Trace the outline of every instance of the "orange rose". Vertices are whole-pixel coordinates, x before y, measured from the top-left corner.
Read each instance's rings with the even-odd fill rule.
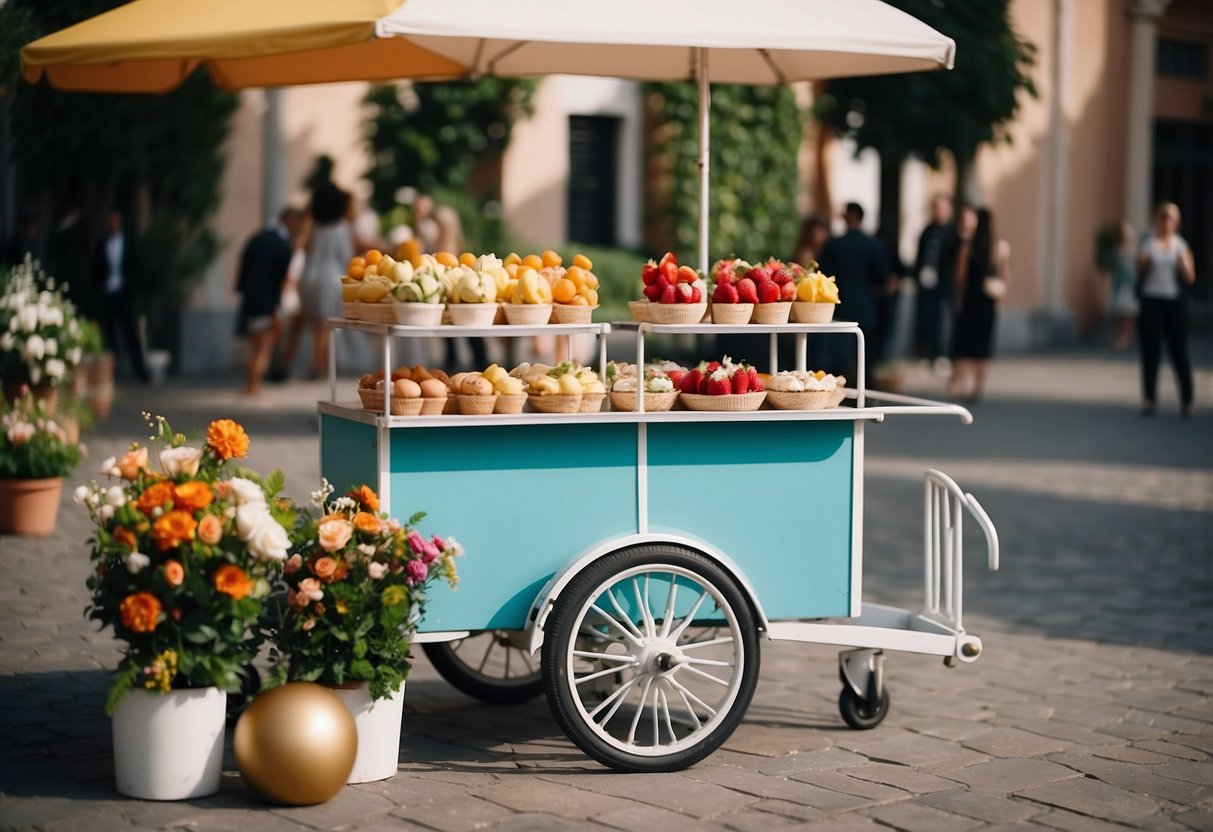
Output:
[[[206,508],[211,505],[214,499],[214,494],[207,483],[199,481],[189,481],[177,486],[173,489],[175,507],[191,512]]]
[[[244,599],[251,591],[251,582],[246,573],[238,567],[232,564],[224,564],[217,569],[213,579],[216,590],[221,593],[225,594],[236,600]]]
[[[164,514],[153,523],[152,530],[152,535],[160,551],[167,551],[195,538],[197,523],[189,512],[178,510],[173,510]]]
[[[243,427],[229,419],[214,420],[207,428],[207,443],[220,460],[246,457],[249,446],[249,438]]]
[[[123,545],[133,552],[137,550],[138,546],[135,534],[129,529],[122,527],[116,527],[112,532],[114,541]]]
[[[370,511],[378,511],[380,507],[380,502],[378,497],[374,491],[368,486],[363,483],[358,489],[348,492],[347,496],[355,500],[362,506]]]
[[[149,633],[154,630],[162,610],[161,602],[149,592],[141,591],[128,596],[120,603],[120,615],[123,625],[129,630],[136,633]]]
[[[154,509],[163,507],[175,497],[173,484],[168,481],[159,481],[150,486],[140,495],[135,504],[138,509],[150,517]]]
[[[354,525],[347,520],[334,517],[329,517],[319,523],[317,527],[317,535],[319,544],[325,552],[334,552],[344,548],[349,541],[353,533]]]
[[[331,582],[337,571],[338,563],[333,557],[324,556],[317,559],[311,565],[311,570],[316,577],[327,582]]]
[[[221,540],[224,530],[223,523],[218,516],[211,514],[207,514],[201,520],[198,527],[198,537],[205,543],[209,545],[215,545]]]
[[[357,529],[368,534],[378,534],[381,530],[382,526],[380,520],[370,513],[366,512],[358,512],[353,521]]]
[[[166,582],[171,586],[177,587],[183,583],[184,577],[184,569],[180,562],[171,559],[166,561],[163,568]]]
[[[148,451],[147,447],[141,447],[130,450],[117,460],[116,466],[122,478],[134,482],[140,471],[147,471]]]

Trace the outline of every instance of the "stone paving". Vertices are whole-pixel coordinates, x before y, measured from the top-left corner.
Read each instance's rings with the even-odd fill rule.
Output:
[[[326,805],[303,808],[269,807],[242,786],[230,760],[219,795],[178,804],[125,800],[113,792],[109,726],[101,710],[107,670],[118,657],[115,643],[84,620],[87,525],[66,490],[58,530],[46,540],[0,538],[0,742],[0,828],[45,830],[172,829],[557,830],[561,829],[902,830],[909,832],[996,830],[1213,829],[1213,365],[1206,349],[1199,374],[1197,418],[1181,422],[1168,386],[1158,418],[1137,416],[1131,358],[1091,352],[1001,360],[971,428],[950,419],[907,417],[868,429],[865,598],[914,607],[921,592],[921,471],[940,466],[978,496],[1001,530],[1003,569],[985,572],[980,540],[972,536],[966,574],[966,626],[984,639],[985,653],[977,663],[949,670],[930,658],[893,653],[887,664],[893,711],[880,728],[864,733],[847,730],[837,712],[836,650],[766,642],[760,686],[745,720],[724,748],[691,770],[667,775],[615,775],[590,762],[559,732],[542,699],[519,706],[483,706],[452,689],[420,657],[409,681],[400,773],[390,781],[347,788]],[[304,497],[319,474],[313,402],[325,392],[317,383],[277,388],[273,405],[248,406],[216,382],[192,381],[157,390],[124,389],[113,416],[91,440],[91,460],[70,485],[87,480],[95,462],[142,434],[138,410],[159,410],[184,429],[224,414],[244,420],[253,436],[253,468],[284,467],[294,496]],[[940,382],[912,369],[905,376],[910,390],[937,394]]]

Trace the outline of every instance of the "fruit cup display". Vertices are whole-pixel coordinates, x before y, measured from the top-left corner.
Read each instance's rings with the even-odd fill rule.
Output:
[[[509,374],[526,382],[532,408],[540,412],[555,413],[598,412],[606,395],[606,388],[596,372],[569,360],[554,367],[538,364],[521,364]]]
[[[552,278],[552,296],[554,303],[552,322],[559,324],[585,324],[591,322],[593,310],[598,306],[599,299],[598,294],[599,280],[592,270],[592,260],[581,254],[576,254],[566,270],[555,252],[544,252],[544,260],[557,259],[555,265],[544,268],[544,273]]]
[[[689,266],[680,266],[675,255],[668,251],[659,262],[649,261],[642,266],[641,275],[643,292],[649,303],[646,309],[649,320],[659,324],[694,324],[702,321],[707,309],[706,284],[699,272]]]
[[[526,384],[519,378],[511,376],[508,371],[496,364],[492,364],[484,370],[482,374],[492,385],[494,391],[497,395],[493,412],[499,414],[516,414],[521,413],[527,400]]]
[[[477,269],[477,259],[468,254],[464,262],[456,261],[455,265],[445,267],[442,277],[446,301],[451,321],[453,325],[482,327],[492,325],[498,310],[498,275],[493,271]],[[491,261],[483,261],[480,266],[492,266]]]
[[[637,411],[639,401],[638,390],[643,390],[643,404],[645,412],[662,412],[670,410],[677,400],[680,391],[675,387],[674,376],[680,377],[686,373],[686,369],[672,362],[654,361],[644,366],[643,382],[638,375],[636,365],[623,362],[610,362],[606,369],[606,386],[613,410],[628,411]]]
[[[815,371],[783,371],[771,378],[768,384],[768,401],[775,409],[794,410],[810,410],[823,409],[837,406],[845,395],[845,377],[828,374],[822,370]]]
[[[752,266],[744,261],[734,261],[734,271],[737,277],[736,284],[740,302],[753,302],[755,306],[750,321],[759,324],[786,324],[789,320],[792,302],[795,298],[795,288],[792,266],[772,258],[763,264]]]
[[[756,369],[744,363],[735,363],[726,355],[721,361],[703,362],[678,379],[679,399],[687,409],[745,412],[758,410],[767,396],[765,386]]]
[[[392,371],[390,378],[391,401],[389,405],[391,416],[437,415],[442,412],[447,396],[447,374],[440,369],[428,369],[419,364],[412,367],[402,366]],[[363,375],[359,382],[359,394],[365,409],[383,413],[385,392],[390,386],[384,383],[382,371]]]
[[[743,301],[738,286],[737,265],[745,262],[735,259],[718,260],[712,267],[713,290],[711,295],[712,313],[712,320],[714,324],[731,325],[746,324],[750,322],[756,302],[756,293],[751,282],[746,285],[747,299]],[[755,297],[750,298],[751,292]]]
[[[346,273],[341,278],[344,317],[379,323],[397,323],[393,305],[396,301],[393,291],[397,281],[395,260],[376,249],[372,249],[363,254],[352,258],[348,264]]]
[[[464,415],[485,415],[492,414],[496,405],[497,395],[492,382],[481,373],[477,372],[456,373],[450,377],[448,384],[450,391],[456,392],[459,412]]]
[[[791,318],[796,323],[826,323],[832,320],[836,305],[841,301],[835,276],[826,276],[816,271],[808,271],[796,279],[796,298],[792,305]]]

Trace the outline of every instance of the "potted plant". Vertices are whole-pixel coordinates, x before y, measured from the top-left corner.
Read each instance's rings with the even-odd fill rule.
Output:
[[[73,304],[66,298],[66,284],[57,284],[28,255],[24,261],[12,269],[0,293],[0,377],[4,384],[6,398],[13,398],[23,386],[29,386],[50,412],[56,411],[58,386],[68,380],[83,356],[84,331]]]
[[[146,416],[154,430],[160,471],[149,470],[149,448],[134,444],[122,457],[106,459],[101,468],[112,484],[79,487],[75,498],[86,506],[96,528],[91,542],[94,571],[88,581],[93,600],[87,614],[127,644],[105,707],[112,717],[116,786],[121,793],[145,799],[170,800],[202,796],[217,791],[221,770],[227,693],[238,691],[257,646],[255,625],[290,545],[287,528],[295,526],[295,509],[276,497],[284,482],[277,471],[264,481],[245,469],[233,471],[234,461],[247,455],[249,437],[241,426],[227,419],[210,423],[203,448],[191,447],[162,418]]]
[[[50,534],[55,527],[63,479],[80,463],[84,447],[72,440],[41,403],[25,388],[14,402],[0,401],[0,533],[40,536]]]
[[[405,680],[410,668],[410,637],[423,611],[426,587],[441,577],[453,587],[458,582],[454,558],[463,551],[454,538],[424,537],[414,528],[425,515],[418,513],[402,524],[382,513],[377,495],[367,485],[334,500],[332,487],[326,482],[311,496],[317,511],[304,514],[294,536],[294,550],[284,567],[285,594],[267,610],[267,629],[276,647],[270,651],[275,667],[273,682],[310,681],[330,686],[352,711],[358,731],[358,754],[348,782],[368,782],[393,776],[397,768]]]

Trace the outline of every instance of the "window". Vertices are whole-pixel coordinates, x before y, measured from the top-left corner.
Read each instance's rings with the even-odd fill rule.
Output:
[[[567,234],[570,241],[606,246],[615,245],[616,197],[616,165],[620,119],[611,117],[583,116],[571,116],[569,120],[569,141],[570,167],[568,197]]]
[[[1160,38],[1158,42],[1156,68],[1158,74],[1163,76],[1201,80],[1207,78],[1207,44],[1200,42],[1164,38]]]

